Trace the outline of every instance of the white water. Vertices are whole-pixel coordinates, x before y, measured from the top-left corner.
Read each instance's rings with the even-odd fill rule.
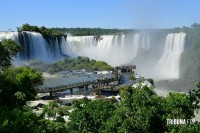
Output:
[[[58,42],[57,37],[56,39],[52,41],[51,39],[50,42],[50,53],[49,53],[51,58],[54,59],[58,59],[62,56],[61,55]],[[46,42],[44,39],[43,40]],[[47,46],[48,48],[48,45]]]
[[[73,56],[79,55],[79,52],[84,49],[87,48],[94,46],[96,44],[96,40],[95,40],[94,36],[68,36],[66,41],[65,45],[69,45],[68,46],[64,46],[64,43],[63,46],[64,47],[70,48],[70,53],[69,51],[68,55]]]
[[[72,55],[79,56],[85,56],[89,57],[93,59],[106,61],[107,62],[112,65],[118,65],[126,63],[127,63],[132,59],[131,55],[130,57],[127,51],[126,53],[125,41],[125,35],[119,36],[121,35],[103,35],[99,37],[98,41],[95,41],[95,37],[94,36],[90,37],[92,36],[89,37],[94,39],[89,41],[91,42],[87,42],[87,45],[81,43],[84,38],[87,39],[86,37],[70,37],[70,38],[66,40],[69,42],[65,44],[68,45],[69,45]]]
[[[67,43],[64,37],[62,37],[61,43],[60,48],[61,46],[61,52],[64,56],[68,56],[71,55],[71,50],[68,44],[68,41]]]
[[[150,47],[150,35],[148,34],[144,34],[144,36],[142,38],[142,48],[147,49],[147,51]]]
[[[18,41],[18,32],[0,32],[0,41],[2,41],[4,39],[11,39],[17,41]]]
[[[163,54],[160,59],[156,65],[156,71],[160,72],[158,73],[157,73],[162,80],[162,78],[167,79],[175,79],[179,78],[179,64],[181,55],[184,50],[185,36],[187,35],[184,33],[171,33],[173,34],[168,34],[165,43],[165,45]]]
[[[139,43],[140,36],[137,32],[136,34],[133,34],[133,50],[132,55],[134,59],[136,56],[137,56],[139,44],[140,42]]]

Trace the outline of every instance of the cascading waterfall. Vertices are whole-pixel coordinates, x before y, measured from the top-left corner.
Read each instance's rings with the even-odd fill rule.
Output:
[[[124,49],[125,47],[125,35],[121,35],[121,48]]]
[[[70,48],[70,52],[67,53],[71,56],[72,56],[76,55],[80,50],[91,47],[95,45],[96,45],[96,41],[94,36],[68,36],[66,41],[65,45],[69,45],[68,46],[64,46],[64,45],[63,43],[62,47],[66,47]]]
[[[137,55],[139,46],[140,41],[139,43],[140,39],[140,34],[138,33],[134,34],[133,35],[133,48],[132,55],[134,59]]]
[[[119,35],[116,35],[114,38],[114,42],[113,43],[115,48],[119,47],[118,46],[118,41]]]
[[[71,51],[70,53],[71,55],[80,56],[87,56],[93,59],[106,61],[112,65],[117,65],[127,63],[130,61],[130,56],[127,56],[127,54],[125,44],[125,35],[103,35],[98,37],[92,36],[85,37],[85,36],[80,37],[78,36],[74,37],[70,37],[67,39],[67,43],[66,43]],[[86,42],[88,43],[83,43]]]
[[[148,34],[144,34],[142,38],[142,48],[147,49],[147,51],[150,47],[150,35]]]
[[[30,59],[39,59],[43,61],[45,61],[49,59],[50,51],[49,53],[49,48],[47,43],[43,38],[43,37],[40,33],[30,32],[26,32],[27,35],[28,33],[29,45],[29,54]]]
[[[50,38],[46,41],[40,33],[30,32],[25,31],[20,33],[14,32],[0,32],[0,41],[3,39],[11,39],[22,45],[22,49],[18,55],[18,59],[23,60],[37,59],[47,62],[45,61],[59,60],[66,56],[76,57],[77,56],[86,56],[92,59],[101,60],[105,61],[114,66],[129,63],[131,62],[137,66],[138,73],[140,73],[146,77],[151,77],[159,79],[174,79],[179,78],[179,65],[181,54],[184,50],[185,33],[171,33],[167,35],[165,40],[159,39],[154,36],[155,40],[152,40],[154,34],[146,33],[138,33],[120,34],[112,35],[90,36],[67,36],[67,39],[63,36],[59,38],[55,37]],[[157,51],[165,51],[162,53]]]
[[[25,31],[24,31],[20,33],[16,32],[0,32],[0,41],[2,41],[4,39],[11,39],[15,41],[22,46],[22,48],[15,60],[22,61],[27,61],[31,59],[37,59],[46,62],[56,60],[61,58],[62,53],[61,53],[59,44],[57,38],[49,40],[49,45],[47,42],[40,33]]]
[[[52,54],[50,56],[55,59],[59,59],[61,56],[61,54],[59,46],[58,40],[56,37],[54,40],[50,40],[50,50]]]
[[[67,56],[71,55],[71,48],[70,48],[68,43],[63,36],[61,39],[61,43],[60,48],[61,46],[61,52],[63,56]]]
[[[102,35],[104,36],[100,36],[100,38],[97,44],[97,47],[100,48],[108,49],[112,48],[114,37],[113,35]]]
[[[179,78],[179,64],[181,55],[184,50],[185,38],[186,34],[181,32],[182,33],[178,33],[168,34],[166,38],[164,50],[163,54],[160,59],[156,65],[156,70],[159,75],[159,78],[162,79],[162,78],[167,79],[175,79]]]

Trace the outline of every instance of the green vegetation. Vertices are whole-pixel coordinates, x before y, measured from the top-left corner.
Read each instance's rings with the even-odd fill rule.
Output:
[[[35,68],[40,71],[55,72],[62,71],[66,71],[80,69],[85,69],[89,71],[106,70],[110,70],[113,68],[105,62],[101,61],[91,60],[87,57],[80,57],[79,55],[79,57],[72,59],[74,58],[65,58],[65,60],[63,61],[58,62],[51,64],[45,64],[41,62],[35,61],[31,61],[30,64],[31,67]]]
[[[2,40],[4,41],[0,42],[0,67],[7,67],[11,65],[12,57],[16,55],[20,48],[20,46],[15,43],[15,42],[10,39],[6,40]]]
[[[76,101],[73,106],[74,109],[70,115],[69,120],[70,118],[70,122],[68,124],[69,128],[71,132],[81,132],[85,133],[90,132],[100,132],[101,129],[103,125],[113,114],[116,108],[113,100],[94,100],[96,101],[89,100],[86,98],[84,98],[84,99]]]
[[[28,67],[24,68],[10,68],[4,69],[4,70],[0,75],[0,83],[1,81],[0,88],[0,104],[3,105],[7,106],[14,107],[21,105],[24,105],[27,100],[31,100],[35,98],[36,94],[37,94],[35,88],[43,82],[42,75],[41,73],[38,73],[34,70]]]
[[[132,74],[129,79],[132,80],[136,80],[135,73],[133,70]]]
[[[198,101],[200,97],[199,95],[200,89],[193,91],[188,94],[170,93],[167,97],[163,97],[159,96],[154,93],[153,88],[144,87],[138,86],[140,87],[134,88],[129,87],[121,88],[120,94],[122,98],[121,102],[118,103],[112,100],[97,100],[93,101],[86,99],[76,101],[73,105],[74,109],[70,115],[69,119],[72,120],[68,123],[69,128],[71,132],[84,132],[82,133],[91,132],[100,132],[104,133],[111,132],[135,132],[145,133],[147,132],[152,133],[159,132],[157,133],[168,132],[179,132],[181,133],[185,130],[192,132],[197,132],[200,128],[200,124],[184,125],[167,125],[167,119],[189,119],[193,118],[195,110],[199,109]]]
[[[200,61],[199,63],[200,55],[200,37],[199,39],[200,33],[200,24],[194,24],[190,27],[192,28],[186,28],[185,30],[187,35],[186,38],[186,51],[182,54],[180,67],[181,69],[181,75],[182,79],[189,80],[199,80],[200,78]]]
[[[17,28],[18,32],[27,31],[37,32],[42,34],[45,38],[47,37],[56,36],[60,36],[65,35],[61,32],[57,31],[44,27],[45,26],[39,27],[30,25],[26,23],[27,24],[23,24],[22,27],[19,27]]]

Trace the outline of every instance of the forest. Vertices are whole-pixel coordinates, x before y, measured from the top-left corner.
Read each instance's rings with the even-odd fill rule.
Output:
[[[58,31],[66,34],[70,34],[74,36],[87,36],[91,35],[95,36],[106,35],[114,34],[127,33],[132,31],[134,30],[128,29],[110,29],[94,28],[52,28],[53,31]]]
[[[0,132],[5,133],[11,132],[18,133],[26,132],[33,133],[69,133],[67,132],[76,133],[78,132],[83,133],[104,133],[113,132],[122,133],[126,132],[155,133],[195,133],[200,131],[200,123],[195,121],[185,124],[171,124],[167,123],[167,119],[190,119],[194,118],[194,113],[200,109],[200,83],[191,91],[187,93],[180,93],[170,92],[166,97],[158,96],[154,91],[154,87],[149,87],[140,85],[135,88],[128,86],[120,88],[120,92],[121,100],[119,101],[113,98],[109,99],[90,100],[86,98],[76,101],[70,106],[63,106],[55,101],[50,102],[49,104],[42,107],[42,112],[36,114],[29,106],[25,105],[27,101],[36,99],[37,95],[36,88],[43,83],[42,74],[29,67],[20,67],[16,68],[12,66],[12,56],[16,55],[20,47],[13,40],[3,40],[0,44],[0,49],[2,54],[0,54],[0,67],[1,65],[0,77]],[[68,116],[68,120],[64,119],[64,116]]]

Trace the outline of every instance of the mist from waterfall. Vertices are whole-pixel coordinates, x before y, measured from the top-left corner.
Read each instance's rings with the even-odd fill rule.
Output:
[[[132,58],[126,50],[126,49],[125,45],[124,47],[122,46],[126,44],[125,43],[125,35],[103,35],[99,37],[97,41],[93,41],[97,39],[93,35],[93,40],[90,41],[90,45],[86,45],[79,43],[81,42],[76,40],[81,40],[84,38],[82,37],[77,37],[69,38],[68,43],[67,43],[71,48],[73,54],[71,55],[82,56],[86,56],[92,59],[98,60],[102,60],[107,62],[113,66],[120,65],[130,62],[130,61]],[[75,46],[76,48],[73,47]],[[77,39],[78,38],[80,39]],[[73,44],[75,45],[72,45]]]
[[[76,37],[70,38],[67,44],[71,44],[69,47],[71,48],[73,55],[80,56],[86,56],[93,59],[106,61],[113,66],[121,65],[125,64],[129,64],[131,63],[137,66],[136,72],[140,73],[143,76],[149,78],[153,78],[157,80],[162,79],[175,79],[179,78],[179,65],[181,54],[184,50],[185,38],[186,34],[181,32],[182,33],[171,33],[166,36],[165,40],[159,40],[158,38],[153,42],[151,38],[151,34],[145,33],[134,33],[131,35],[127,36],[123,34],[121,35],[104,35],[99,37],[98,41],[94,41],[95,36],[91,37],[90,35],[90,45],[85,45],[83,39],[85,37]],[[163,51],[159,55],[159,51]],[[82,41],[77,41],[78,40],[82,40]]]

